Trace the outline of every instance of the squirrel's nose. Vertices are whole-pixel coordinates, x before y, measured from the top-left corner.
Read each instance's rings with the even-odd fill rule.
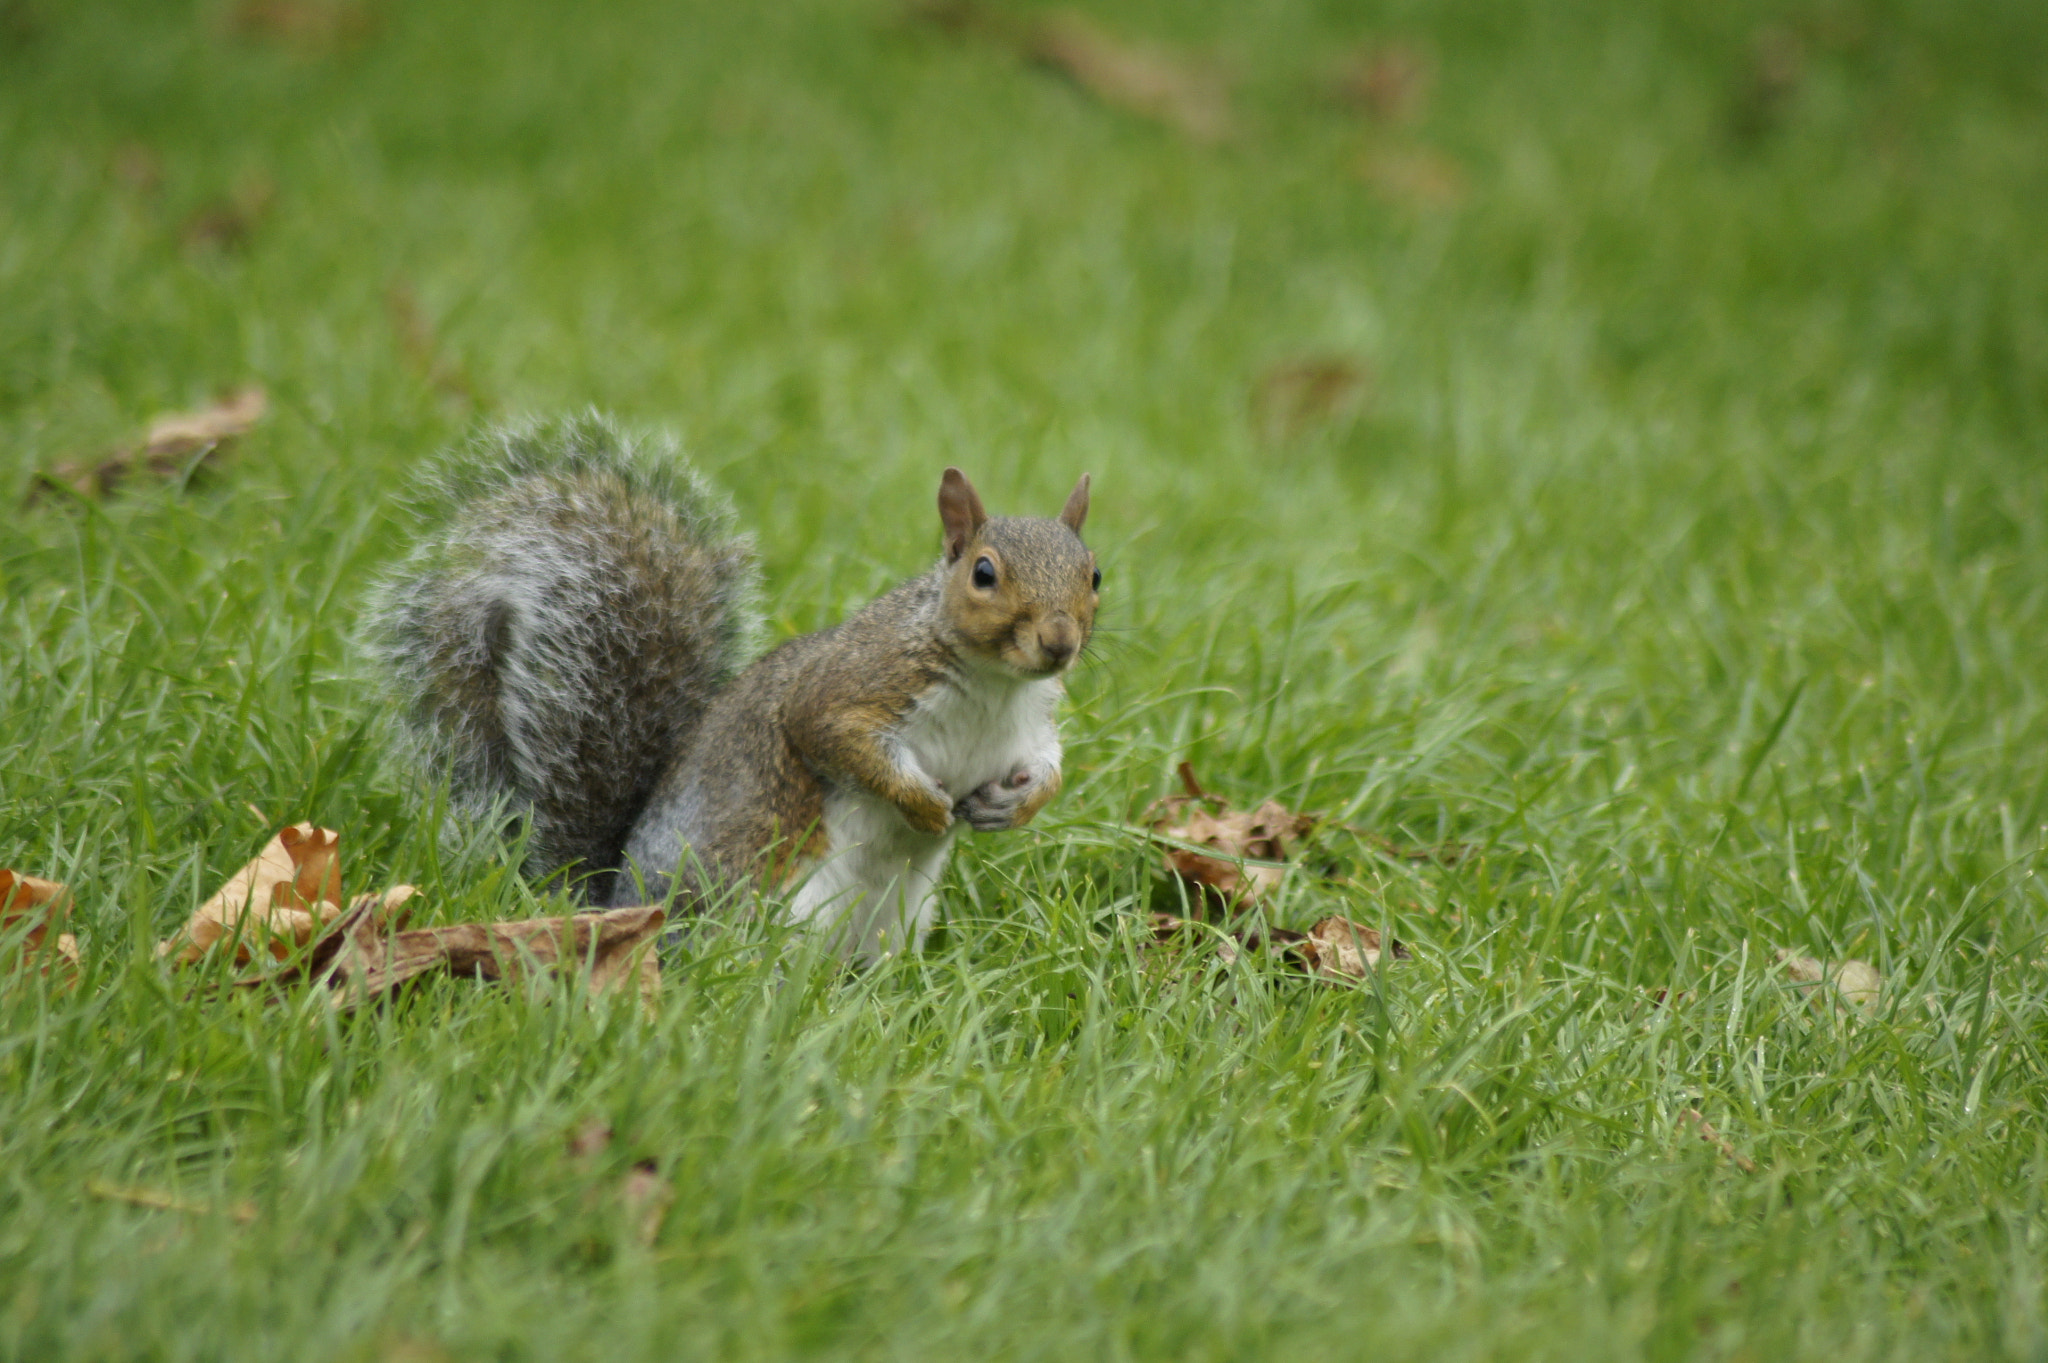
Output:
[[[1064,665],[1075,653],[1079,645],[1079,634],[1072,621],[1064,617],[1047,622],[1038,632],[1039,647],[1054,666]]]

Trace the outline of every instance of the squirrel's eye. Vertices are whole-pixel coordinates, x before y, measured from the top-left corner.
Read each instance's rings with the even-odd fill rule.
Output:
[[[1102,579],[1102,573],[1098,566],[1093,572],[1092,581],[1092,590],[1099,592]]]
[[[975,587],[985,590],[994,588],[997,579],[995,567],[990,558],[983,556],[977,560],[974,566],[972,579]]]

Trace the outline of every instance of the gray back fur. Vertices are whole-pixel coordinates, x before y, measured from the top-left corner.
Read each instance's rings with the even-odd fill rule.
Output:
[[[413,552],[372,590],[365,623],[366,647],[389,681],[418,757],[432,774],[446,777],[456,813],[477,818],[499,810],[531,819],[526,873],[539,879],[573,866],[578,874],[615,869],[631,826],[714,697],[745,661],[757,630],[752,545],[734,530],[731,509],[684,463],[673,439],[635,436],[593,413],[564,420],[493,427],[426,473],[420,486],[429,529]],[[586,891],[602,899],[610,876],[600,873]]]

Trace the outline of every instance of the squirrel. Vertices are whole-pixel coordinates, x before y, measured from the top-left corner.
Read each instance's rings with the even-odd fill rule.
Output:
[[[453,814],[522,818],[528,831],[525,873],[538,880],[568,875],[591,903],[622,906],[682,896],[699,906],[732,889],[792,890],[792,917],[827,934],[839,955],[867,960],[922,942],[934,916],[934,888],[961,824],[982,832],[1024,827],[1060,789],[1062,750],[1054,718],[1065,674],[1090,643],[1102,574],[1082,535],[1091,482],[1084,473],[1056,518],[989,517],[968,478],[947,467],[938,488],[942,559],[835,626],[789,640],[744,667],[757,587],[751,543],[734,531],[732,511],[682,461],[672,441],[633,437],[596,413],[487,431],[425,479],[434,523],[412,553],[374,588],[365,614],[365,643],[389,682],[415,757],[448,783]]]

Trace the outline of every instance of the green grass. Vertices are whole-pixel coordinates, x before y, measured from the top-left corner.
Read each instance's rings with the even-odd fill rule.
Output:
[[[128,440],[149,416],[253,380],[274,410],[212,480],[10,510],[0,531],[0,863],[72,884],[87,964],[76,991],[0,982],[0,1357],[28,1359],[1229,1358],[2040,1358],[2048,1354],[2048,1025],[2040,986],[2048,925],[2048,133],[2047,12],[2031,2],[1089,4],[1104,25],[1213,56],[1234,74],[1238,137],[1196,147],[991,48],[900,23],[891,3],[387,5],[354,46],[238,34],[229,3],[0,4],[0,498],[15,507],[36,469]],[[343,829],[352,886],[417,881],[443,920],[541,912],[492,847],[443,848],[415,792],[387,765],[349,640],[364,582],[405,544],[407,469],[490,416],[595,405],[680,432],[759,536],[776,631],[818,627],[928,560],[938,469],[961,463],[996,510],[1049,512],[1085,468],[1106,575],[1101,647],[1072,687],[1068,790],[1030,832],[964,846],[932,951],[846,978],[745,929],[670,967],[657,1012],[445,985],[357,1019],[196,998],[152,946],[284,821]],[[1293,927],[1334,911],[1392,927],[1415,955],[1360,989],[1310,989],[1245,968],[1164,976],[1139,960],[1141,913],[1169,892],[1131,822],[1183,758],[1238,799],[1277,798],[1406,840],[1477,847],[1453,868],[1334,848],[1347,881],[1297,878],[1271,912]],[[1373,36],[1422,45],[1439,75],[1416,123],[1376,128],[1324,97],[1332,60]],[[1253,396],[1271,366],[1322,354],[1371,371],[1363,404],[1275,439]],[[1812,1010],[1771,966],[1784,947],[1878,964],[1888,991],[1870,1020]],[[1463,167],[1463,199],[1437,208],[1389,200],[1354,169],[1375,145],[1430,147]],[[1761,137],[1734,135],[1756,32],[1798,34],[1804,75]],[[645,1157],[678,1192],[651,1248],[609,1193]],[[270,190],[241,245],[188,243],[194,213]],[[154,1211],[89,1193],[112,1183],[256,1216]],[[443,376],[407,348],[386,298],[413,295]],[[618,1134],[594,1161],[571,1158],[567,1135],[594,1117]],[[1758,1166],[1746,1174],[1683,1124],[1692,1108]]]

